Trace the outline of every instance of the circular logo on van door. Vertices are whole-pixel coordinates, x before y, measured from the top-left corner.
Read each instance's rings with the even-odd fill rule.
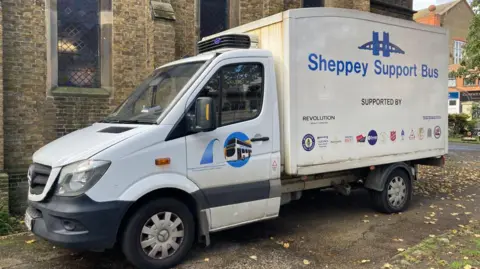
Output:
[[[241,132],[236,132],[229,135],[225,141],[224,146],[224,152],[225,158],[228,164],[233,167],[239,168],[247,164],[252,154],[252,147],[251,142],[248,136]]]
[[[315,145],[315,140],[314,136],[310,134],[307,134],[303,137],[302,142],[302,146],[305,151],[310,151],[314,149]]]

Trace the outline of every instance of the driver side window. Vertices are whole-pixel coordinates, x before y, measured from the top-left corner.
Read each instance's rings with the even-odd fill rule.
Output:
[[[215,104],[218,127],[249,120],[257,117],[261,111],[263,103],[264,81],[264,69],[262,64],[258,63],[241,63],[224,66],[216,72],[203,88],[198,97],[211,97],[215,102]],[[193,105],[192,109],[195,109]]]

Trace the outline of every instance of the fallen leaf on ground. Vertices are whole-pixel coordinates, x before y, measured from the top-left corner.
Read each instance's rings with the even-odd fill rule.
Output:
[[[209,258],[205,258],[204,260],[205,262],[209,262]]]
[[[284,243],[283,246],[285,248],[289,248],[290,244],[289,246],[289,243]]]
[[[35,242],[37,241],[33,239],[31,240],[25,241],[25,243],[30,244],[34,243]]]
[[[471,215],[473,213],[469,212],[466,212],[463,214],[467,215]]]
[[[468,264],[463,267],[465,269],[473,269],[471,265]]]
[[[466,256],[462,258],[465,260],[467,260],[470,259]]]
[[[397,250],[400,252],[404,252],[406,250],[403,248],[398,248]]]
[[[363,220],[364,223],[369,223],[369,220]]]
[[[309,265],[310,263],[310,261],[305,259],[304,258],[303,262],[305,265]]]
[[[429,237],[434,238],[435,238],[435,235],[431,234],[430,233]]]
[[[456,216],[460,214],[458,213],[451,213],[452,216]]]
[[[444,266],[448,265],[448,262],[444,260],[440,260],[439,263],[440,265]]]
[[[250,259],[257,260],[257,256],[254,255],[249,257],[252,258]]]
[[[474,234],[474,237],[479,238],[480,238],[480,234]]]
[[[367,259],[363,259],[365,260],[361,260],[361,263],[364,264],[364,263],[368,263],[371,261]]]
[[[392,265],[388,263],[387,263],[383,265],[383,268],[392,268]]]

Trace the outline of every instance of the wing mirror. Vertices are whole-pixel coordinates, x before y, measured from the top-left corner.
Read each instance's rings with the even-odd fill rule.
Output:
[[[212,130],[216,129],[216,114],[214,100],[210,97],[200,97],[196,100],[195,109],[195,115],[190,116],[189,124],[189,128],[191,131],[198,132],[212,131]]]

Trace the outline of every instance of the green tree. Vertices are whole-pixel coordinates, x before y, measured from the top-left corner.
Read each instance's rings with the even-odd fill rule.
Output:
[[[475,120],[469,120],[470,116],[470,115],[463,113],[459,113],[461,114],[449,114],[448,120],[449,122],[449,126],[452,131],[452,135],[455,136],[464,135],[468,132],[470,131],[471,132],[475,128],[476,122]]]

